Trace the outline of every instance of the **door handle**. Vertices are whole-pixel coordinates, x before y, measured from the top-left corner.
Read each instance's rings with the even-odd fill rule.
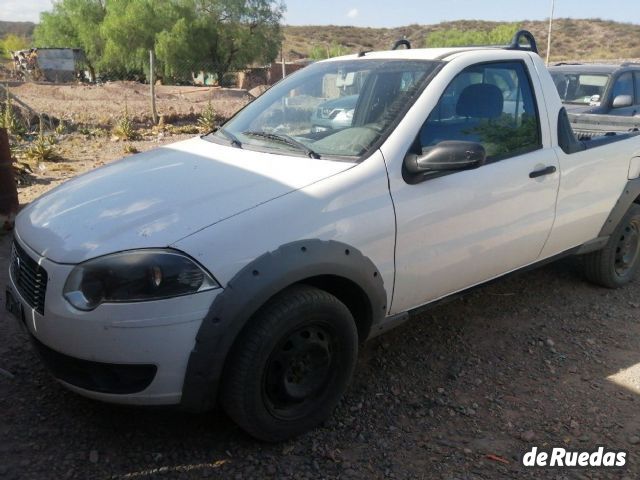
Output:
[[[554,166],[549,166],[542,169],[531,172],[529,175],[530,178],[535,178],[540,177],[546,175],[552,174],[556,172],[556,167]]]

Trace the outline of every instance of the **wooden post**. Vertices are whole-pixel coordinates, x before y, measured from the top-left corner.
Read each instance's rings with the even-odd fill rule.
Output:
[[[10,151],[8,134],[6,128],[0,128],[0,232],[4,230],[9,230],[13,228],[14,220],[18,210],[18,198],[16,185],[13,172],[12,160]]]
[[[149,70],[150,93],[151,99],[151,107],[153,124],[157,126],[158,120],[158,116],[156,107],[155,86],[155,56],[153,50],[149,50],[150,59]]]
[[[282,74],[282,78],[283,80],[286,76],[286,69],[284,53],[284,48],[282,43],[281,45],[281,56]]]

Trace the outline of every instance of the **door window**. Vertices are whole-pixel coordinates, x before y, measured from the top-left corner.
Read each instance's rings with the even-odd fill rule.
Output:
[[[633,98],[634,93],[633,88],[633,80],[631,72],[625,72],[617,79],[614,85],[613,96],[612,98],[614,99],[618,96],[623,95],[628,95]]]
[[[636,93],[635,99],[635,103],[636,105],[640,105],[640,72],[636,72],[634,73],[635,81],[635,95]]]
[[[422,128],[419,137],[419,149],[435,145],[443,141],[457,140],[477,142],[483,145],[487,153],[487,161],[495,161],[541,148],[540,126],[534,93],[523,62],[501,62],[497,63],[475,65],[467,68],[457,75],[447,88]]]

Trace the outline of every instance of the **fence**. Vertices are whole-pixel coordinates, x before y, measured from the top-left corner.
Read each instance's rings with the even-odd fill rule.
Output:
[[[118,75],[97,75],[95,83],[76,81],[66,82],[44,81],[44,75],[35,80],[23,74],[19,82],[10,66],[0,69],[0,86],[5,85],[12,94],[16,108],[22,111],[28,127],[33,128],[41,115],[51,125],[61,120],[69,123],[107,127],[115,122],[125,111],[138,123],[157,124],[160,120],[171,123],[194,122],[200,113],[211,104],[220,120],[227,118],[268,87],[282,78],[283,72],[288,75],[304,67],[305,63],[284,62],[284,70],[281,61],[262,67],[251,67],[238,72],[229,72],[219,80],[210,65],[183,65],[176,71],[164,72],[150,51],[148,64],[139,71],[120,76],[127,80],[115,80]],[[0,100],[5,100],[7,93],[0,87]],[[76,78],[88,78],[82,74]]]

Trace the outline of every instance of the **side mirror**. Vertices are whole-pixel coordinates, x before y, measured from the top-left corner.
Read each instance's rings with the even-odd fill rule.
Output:
[[[620,108],[629,107],[633,105],[633,99],[631,95],[619,95],[614,98],[613,103],[613,105],[612,103],[613,108]]]
[[[486,160],[486,153],[484,147],[479,143],[463,141],[443,141],[433,146],[423,148],[421,155],[409,154],[405,157],[404,163],[407,170],[411,173],[424,173],[428,172],[465,170],[472,169],[482,166]]]

